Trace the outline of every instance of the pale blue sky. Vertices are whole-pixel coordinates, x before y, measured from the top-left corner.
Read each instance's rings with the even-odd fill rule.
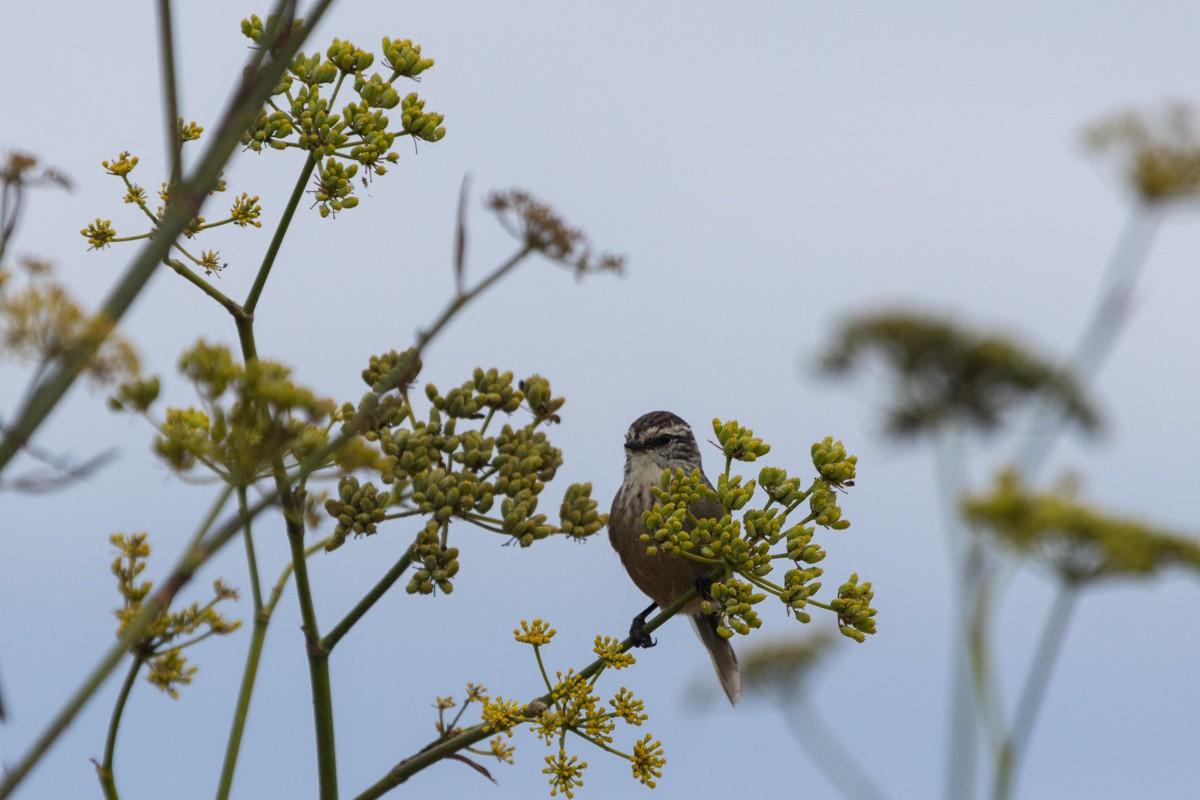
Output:
[[[810,442],[832,434],[860,457],[859,485],[844,498],[851,530],[826,537],[828,586],[855,569],[876,585],[880,634],[860,647],[847,644],[815,681],[816,704],[894,799],[939,796],[944,768],[951,586],[929,454],[880,439],[878,385],[826,385],[807,366],[845,313],[901,302],[1014,332],[1048,352],[1063,353],[1079,333],[1129,205],[1121,181],[1082,147],[1082,127],[1110,113],[1198,101],[1200,6],[1189,2],[1061,4],[705,3],[345,3],[334,8],[312,42],[341,37],[376,50],[380,36],[411,38],[438,62],[418,87],[428,107],[446,115],[447,138],[412,152],[335,222],[305,212],[289,237],[258,312],[259,353],[292,363],[301,382],[338,399],[358,398],[367,356],[406,345],[452,291],[449,251],[459,182],[469,172],[476,193],[520,185],[553,204],[600,247],[628,255],[627,275],[575,282],[566,271],[534,262],[481,301],[430,350],[423,379],[456,385],[477,365],[545,374],[568,400],[553,436],[567,459],[544,504],[551,510],[568,482],[590,480],[605,507],[620,481],[623,431],[637,415],[661,407],[682,414],[704,438],[711,417],[739,418],[772,444],[780,465],[803,465]],[[452,597],[390,596],[344,641],[333,661],[342,793],[349,798],[433,737],[431,702],[474,681],[514,698],[539,694],[532,656],[510,636],[521,618],[547,617],[560,633],[546,654],[557,669],[586,664],[594,635],[622,633],[643,603],[602,535],[581,547],[553,540],[523,551],[466,529],[458,534],[462,568]],[[0,761],[13,762],[113,637],[110,532],[149,530],[160,570],[179,552],[214,489],[180,484],[149,454],[147,426],[105,413],[99,398],[76,388],[37,440],[45,448],[87,456],[117,442],[120,460],[84,484],[48,497],[0,497],[0,677],[10,718],[0,729]],[[135,250],[88,253],[78,230],[98,215],[129,231],[140,224],[98,162],[134,150],[145,185],[155,186],[163,164],[153,6],[72,2],[8,5],[0,34],[6,100],[0,108],[0,147],[32,151],[74,179],[75,192],[33,194],[15,250],[51,258],[80,296],[98,301]],[[1020,797],[1191,797],[1200,781],[1195,580],[1175,576],[1150,587],[1104,587],[1083,599],[1019,784]],[[1109,425],[1101,441],[1062,448],[1052,471],[1081,470],[1090,497],[1177,529],[1197,531],[1194,479],[1200,468],[1197,300],[1200,226],[1184,212],[1165,225],[1152,251],[1127,330],[1095,387]],[[687,684],[712,675],[688,626],[672,622],[621,682],[643,696],[669,761],[655,798],[758,794],[836,797],[773,711],[758,704],[688,710]],[[196,649],[201,672],[177,703],[139,685],[126,713],[117,769],[125,798],[213,795],[247,632]],[[308,681],[291,591],[272,624],[234,797],[308,797],[315,786]],[[173,404],[190,402],[173,362],[198,337],[235,344],[227,314],[172,274],[163,273],[136,304],[126,327]],[[210,124],[247,52],[238,21],[264,9],[222,1],[178,6],[184,116]],[[98,796],[93,770],[118,682],[114,677],[17,796],[30,799]],[[397,528],[312,562],[321,621],[330,625],[401,551],[412,531]],[[460,764],[444,763],[411,780],[407,793],[506,798],[546,797],[541,744],[519,733],[516,766],[495,766],[496,788]],[[995,634],[1008,698],[1023,672],[1050,588],[1040,576],[1021,574],[1007,591]],[[300,164],[274,154],[238,156],[227,175],[231,192],[260,194],[269,228]],[[267,234],[222,230],[212,240],[231,264],[220,287],[243,297]],[[577,747],[590,766],[580,799],[643,794],[621,762]],[[469,261],[476,275],[508,254],[508,241],[473,202]],[[263,572],[272,581],[286,558],[281,527],[260,523]],[[240,548],[232,548],[203,574],[247,588]],[[0,413],[10,414],[23,387],[20,372],[0,368]],[[765,607],[763,638],[804,633],[795,622]],[[982,482],[995,462],[977,461],[971,477]]]

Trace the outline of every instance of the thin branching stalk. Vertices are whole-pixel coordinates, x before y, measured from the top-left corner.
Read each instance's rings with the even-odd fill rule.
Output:
[[[1115,244],[1103,281],[1104,285],[1081,335],[1065,365],[1083,389],[1090,384],[1110,354],[1127,319],[1133,292],[1161,224],[1161,211],[1137,203],[1131,210]],[[1031,481],[1044,467],[1066,427],[1064,413],[1044,403],[1038,408],[1025,436],[1020,444],[1014,459]]]
[[[485,730],[482,723],[450,737],[432,743],[418,753],[395,765],[386,775],[365,791],[356,796],[354,800],[375,800],[405,782],[414,775],[443,759],[471,746],[497,733],[491,730]],[[694,587],[646,623],[641,630],[649,635],[663,625],[700,594]],[[589,680],[605,668],[605,659],[597,659],[578,672],[580,680]],[[533,718],[539,708],[543,708],[551,702],[550,694],[546,693],[527,704],[524,710],[527,718]],[[635,647],[631,638],[626,638],[617,651],[623,653]]]
[[[251,522],[247,520],[243,530],[243,536],[246,553],[248,571],[251,587],[253,608],[256,614],[262,611],[263,605],[260,574],[258,569],[256,552],[253,539],[253,530]],[[247,488],[240,485],[237,489],[238,509],[244,512],[248,506]]]
[[[242,310],[235,301],[225,295],[178,259],[164,257],[164,263],[183,278],[194,285],[232,314],[236,315]]]
[[[219,781],[217,795],[218,800],[225,800],[229,794],[249,708],[250,701],[264,642],[269,617],[264,608],[251,522],[247,520],[243,532],[254,612],[252,632],[242,679]],[[239,509],[244,511],[248,504],[246,487],[237,487]]]
[[[966,599],[972,595],[971,581],[975,579],[983,557],[982,546],[960,523],[958,504],[965,486],[964,432],[958,425],[937,428],[934,441],[936,477],[948,547],[948,555],[958,577],[952,611],[955,634],[951,641],[951,699],[945,777],[945,797],[950,800],[969,797],[974,783],[977,758],[977,732],[975,724],[971,661],[967,641]]]
[[[533,245],[526,244],[473,288],[465,292],[458,292],[431,326],[418,335],[416,346],[418,351],[424,350],[427,345],[458,312],[473,299],[489,288],[513,269],[534,251]]]
[[[321,646],[327,653],[332,651],[340,640],[399,579],[411,564],[411,551],[406,550],[404,554],[374,586],[321,641]]]

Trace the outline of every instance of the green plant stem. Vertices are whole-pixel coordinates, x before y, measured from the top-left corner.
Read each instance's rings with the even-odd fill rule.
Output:
[[[440,315],[428,329],[419,333],[417,337],[416,348],[418,352],[423,351],[428,344],[450,320],[457,313],[473,299],[496,283],[534,251],[531,245],[526,244],[473,288],[465,293],[457,293]]]
[[[225,485],[211,506],[209,511],[187,544],[187,549],[190,550],[198,546],[208,532],[216,522],[217,518],[229,497],[233,492],[233,486]]]
[[[994,800],[1006,800],[1011,797],[1018,765],[1028,745],[1037,716],[1042,706],[1054,666],[1061,651],[1080,591],[1077,583],[1060,583],[1044,624],[1036,651],[1020,695],[1010,734],[997,755],[997,765],[993,795]]]
[[[372,588],[321,641],[320,645],[327,653],[332,651],[339,641],[396,582],[411,565],[411,552],[407,550],[404,554]]]
[[[178,84],[177,80],[171,5],[171,0],[158,0],[157,4],[159,24],[158,23],[162,82],[163,82],[166,145],[170,170],[170,179],[168,186],[178,186],[182,176],[182,142],[179,125]]]
[[[1138,204],[1132,208],[1119,235],[1106,269],[1105,284],[1079,339],[1065,364],[1083,389],[1090,384],[1109,355],[1128,316],[1128,310],[1136,283],[1161,225],[1161,211]],[[1028,479],[1032,480],[1045,465],[1065,427],[1065,413],[1046,402],[1038,407],[1015,456],[1015,463],[1020,465]]]
[[[497,731],[485,730],[482,723],[467,729],[456,735],[433,743],[414,755],[397,764],[382,778],[362,793],[356,796],[355,800],[375,800],[406,781],[413,775],[431,766],[444,758],[494,735]],[[693,588],[645,624],[642,630],[646,635],[658,629],[690,602],[698,596],[698,590]],[[578,673],[580,679],[587,680],[605,668],[605,661],[598,658]],[[527,704],[525,712],[527,718],[532,719],[537,713],[536,708],[550,703],[550,694],[546,693]],[[626,652],[634,647],[632,639],[626,638],[620,645],[619,652]]]
[[[216,795],[217,800],[225,800],[230,793],[250,704],[270,616],[263,609],[259,609],[255,614],[251,637],[236,705]]]
[[[123,657],[140,641],[146,631],[168,607],[180,589],[189,582],[199,568],[242,529],[246,519],[252,518],[276,502],[277,494],[270,493],[243,512],[239,513],[215,531],[198,541],[183,554],[170,575],[143,602],[140,611],[131,620],[118,641],[107,650],[102,658],[21,758],[8,768],[0,779],[0,800],[10,796],[104,682]]]
[[[285,522],[305,639],[314,716],[314,727],[316,738],[319,793],[321,800],[337,800],[337,763],[331,686],[328,662],[329,652],[322,646],[305,556],[302,492],[291,492],[286,473],[280,460],[276,465],[276,482],[283,502]]]
[[[1138,203],[1133,207],[1117,239],[1107,267],[1101,294],[1066,364],[1082,388],[1090,384],[1111,352],[1125,322],[1133,292],[1161,224],[1161,211]],[[1078,589],[1072,588],[1068,594],[1061,589],[1055,603],[1049,610],[1038,651],[1020,697],[1012,728],[995,753],[993,797],[1000,798],[1010,796],[1023,750],[1031,735],[1044,690],[1070,621]],[[1028,431],[1016,450],[1016,461],[1028,480],[1033,480],[1046,465],[1066,426],[1064,413],[1043,404],[1036,409]],[[985,593],[994,593],[994,586],[1013,570],[993,567],[984,572],[974,584],[971,605],[977,609],[976,617],[985,612],[988,604],[981,599]]]
[[[164,258],[164,263],[183,278],[194,285],[232,314],[236,316],[241,312],[241,308],[230,298],[226,296],[199,275],[176,258]]]
[[[246,554],[249,577],[251,585],[253,607],[256,614],[263,610],[263,602],[261,590],[261,582],[253,539],[252,523],[248,519],[243,529],[243,536]],[[245,486],[238,486],[236,490],[239,510],[244,512],[248,506],[247,490]]]
[[[982,716],[989,743],[994,751],[1005,737],[1005,721],[1000,689],[996,679],[996,673],[990,651],[990,626],[998,587],[995,579],[982,580],[975,593],[970,613],[967,636],[977,703]],[[981,535],[973,531],[974,536]]]
[[[954,635],[951,640],[951,697],[945,777],[945,797],[949,800],[960,800],[972,796],[977,758],[977,733],[974,714],[975,705],[964,599],[971,595],[971,586],[982,566],[983,550],[977,538],[967,538],[968,534],[959,524],[959,502],[964,483],[963,433],[960,427],[953,426],[948,430],[938,428],[935,440],[935,464],[938,493],[942,503],[943,524],[947,535],[948,555],[956,575],[955,596],[951,605]]]
[[[220,800],[226,800],[231,790],[232,782],[256,677],[270,614],[264,609],[251,525],[248,520],[243,530],[254,612],[252,632],[244,669],[218,786],[216,797]],[[247,494],[245,486],[239,486],[237,490],[239,509],[244,510],[247,505]]]
[[[96,766],[100,783],[107,800],[119,800],[119,795],[116,788],[114,768],[113,767],[117,734],[125,706],[139,672],[146,660],[142,652],[136,652],[118,695],[110,720],[102,763]]]
[[[307,23],[300,31],[281,30],[271,46],[259,50],[245,73],[252,77],[240,85],[214,128],[217,132],[189,175],[180,182],[175,202],[168,204],[156,236],[141,249],[102,305],[97,316],[107,326],[96,335],[86,337],[61,355],[52,371],[37,383],[0,441],[0,473],[63,397],[87,363],[91,361],[113,325],[121,319],[181,232],[199,212],[207,195],[260,108],[284,74],[288,65],[309,33],[321,19],[333,0],[318,0],[307,16]],[[294,0],[279,0],[277,11],[294,4]],[[275,56],[269,63],[263,64],[268,49]]]
[[[832,730],[822,719],[813,706],[802,697],[793,695],[791,703],[781,703],[780,710],[794,737],[809,754],[811,762],[837,791],[849,800],[867,800],[887,797],[885,793],[873,783],[851,750],[843,746]]]
[[[316,163],[311,151],[307,157],[269,246],[257,273],[253,284],[243,305],[246,314],[252,316],[255,312],[260,297],[277,256]]]
[[[293,564],[289,560],[273,588],[268,602],[264,606],[256,601],[256,610],[251,638],[236,706],[216,796],[217,800],[225,800],[229,796],[256,678],[267,629],[275,608],[293,571]],[[306,557],[324,548],[328,540],[324,539],[306,548]]]

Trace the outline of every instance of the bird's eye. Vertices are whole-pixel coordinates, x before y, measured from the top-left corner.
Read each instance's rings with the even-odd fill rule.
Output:
[[[660,435],[651,439],[647,444],[648,447],[655,448],[664,446],[670,442],[671,437],[667,435]]]

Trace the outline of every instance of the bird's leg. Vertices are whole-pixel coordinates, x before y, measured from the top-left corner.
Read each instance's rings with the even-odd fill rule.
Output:
[[[647,608],[634,617],[630,628],[629,635],[633,645],[640,648],[649,648],[656,645],[655,640],[647,633],[643,631],[648,615],[658,607],[658,603],[651,603]]]
[[[711,592],[712,581],[711,576],[704,575],[697,578],[694,585],[702,599],[710,601],[714,599]]]

